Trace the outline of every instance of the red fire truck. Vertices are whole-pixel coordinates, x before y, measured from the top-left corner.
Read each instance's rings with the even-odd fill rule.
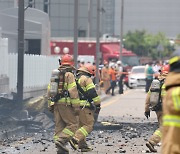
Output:
[[[119,58],[120,48],[120,44],[118,40],[116,39],[111,39],[106,40],[100,39],[100,56],[101,62],[106,61],[117,61]],[[63,50],[65,47],[69,48],[69,53],[73,55],[73,39],[54,38],[51,38],[51,55],[59,55],[63,54]],[[83,38],[83,39],[78,38],[78,55],[83,56],[94,56],[94,59],[96,59],[96,40]],[[134,66],[139,64],[138,56],[131,51],[129,51],[123,48],[122,53],[122,61],[124,65],[129,66]]]

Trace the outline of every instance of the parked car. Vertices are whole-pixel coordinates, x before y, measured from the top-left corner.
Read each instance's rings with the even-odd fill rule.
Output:
[[[145,66],[136,66],[132,67],[132,68],[129,74],[128,83],[130,88],[132,88],[140,86],[144,86],[146,85],[145,78],[146,78],[145,75]]]

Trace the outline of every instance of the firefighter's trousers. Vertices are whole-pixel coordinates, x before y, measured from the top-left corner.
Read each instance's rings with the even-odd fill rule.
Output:
[[[82,108],[79,114],[79,128],[76,132],[74,137],[79,141],[79,148],[83,147],[83,146],[87,145],[86,142],[86,136],[93,130],[94,120],[94,111],[87,108],[83,108],[83,110]]]
[[[78,121],[74,111],[72,107],[69,104],[68,106],[63,104],[56,104],[54,105],[54,109],[55,127],[54,140],[60,141],[61,143],[65,144],[71,139],[75,132],[78,128]]]
[[[106,92],[106,91],[110,86],[110,80],[104,80],[103,82],[104,92]]]
[[[159,128],[156,130],[155,131],[151,137],[150,136],[149,142],[153,144],[153,145],[157,145],[161,140],[162,136],[162,111],[156,111],[156,113],[159,125]]]
[[[180,87],[173,87],[167,91],[166,98],[166,99],[163,105],[163,131],[162,148],[162,154],[180,154]]]

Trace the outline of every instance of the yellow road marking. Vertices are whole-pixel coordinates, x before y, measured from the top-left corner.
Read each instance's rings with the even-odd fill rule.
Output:
[[[100,106],[103,108],[108,106],[117,102],[117,100],[119,100],[119,98],[114,100],[109,102],[102,105]],[[127,95],[130,91],[131,90],[124,92],[124,95]]]

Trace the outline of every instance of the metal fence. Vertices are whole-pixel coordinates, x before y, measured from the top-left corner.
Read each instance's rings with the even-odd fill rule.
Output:
[[[52,70],[58,68],[58,61],[57,57],[48,56],[40,55],[33,55],[25,54],[24,57],[24,88],[32,88],[48,86],[46,85],[49,83]],[[17,81],[17,54],[8,54],[8,44],[6,39],[1,39],[0,37],[0,77],[2,77],[7,76],[9,79],[9,87],[10,91],[16,91]]]

